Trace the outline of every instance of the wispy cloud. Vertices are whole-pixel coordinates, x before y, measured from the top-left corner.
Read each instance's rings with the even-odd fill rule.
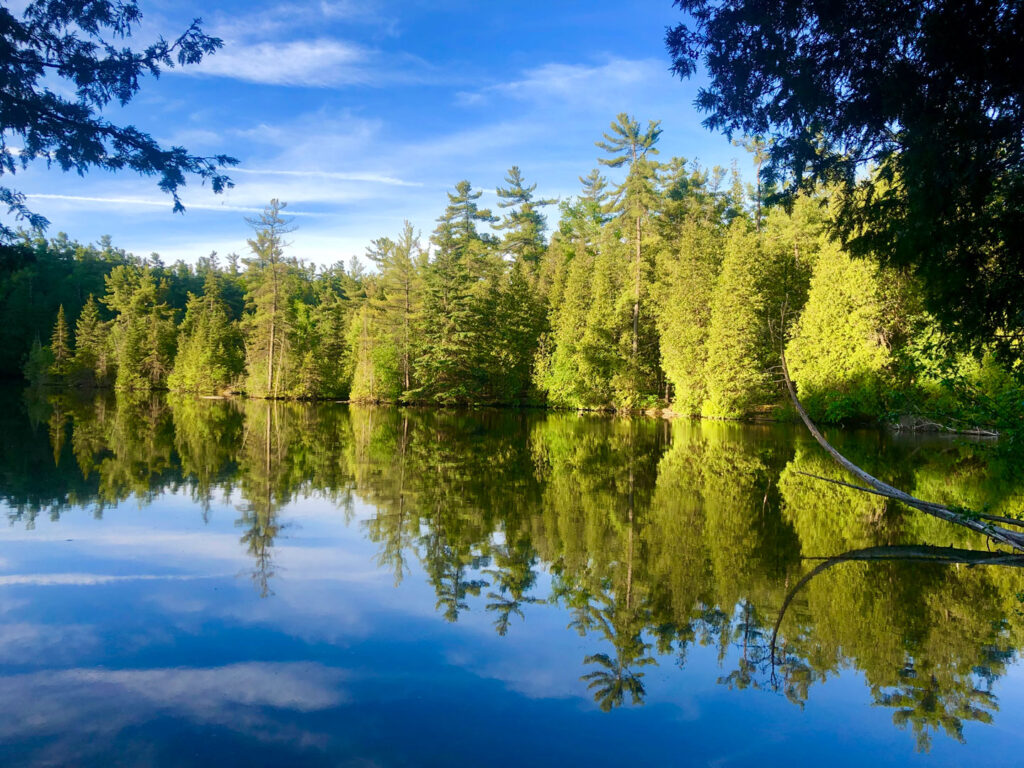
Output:
[[[425,185],[421,182],[409,181],[381,174],[353,172],[342,172],[307,170],[286,170],[251,168],[233,168],[231,174],[246,174],[303,178],[314,178],[371,183],[404,187],[421,187]]]
[[[135,197],[116,197],[71,195],[40,193],[30,193],[25,196],[30,199],[62,201],[96,204],[104,206],[133,206],[171,208],[171,203],[166,199],[155,199]],[[192,203],[186,202],[186,209],[218,211],[257,213],[264,211],[262,207],[220,204]],[[318,212],[289,211],[289,216],[298,216],[317,217],[325,215]]]
[[[494,96],[534,102],[555,102],[565,105],[589,104],[603,108],[609,104],[622,103],[629,91],[646,88],[648,84],[664,79],[666,70],[664,62],[653,59],[630,59],[612,57],[599,65],[548,63],[525,71],[520,78],[503,83],[495,84],[476,91],[463,91],[456,94],[456,103],[463,106],[486,105]]]
[[[285,31],[339,22],[364,24],[380,27],[388,36],[396,33],[398,22],[396,18],[382,14],[379,3],[364,0],[322,0],[318,2],[279,2],[261,9],[254,9],[244,14],[219,13],[214,15],[211,29],[214,34],[230,41],[257,38],[265,38]]]
[[[206,576],[182,574],[168,574],[162,575],[150,574],[122,575],[79,573],[46,573],[44,574],[14,574],[0,575],[0,586],[24,585],[41,586],[90,586],[124,582],[141,581],[171,581],[194,580],[202,578],[215,578],[215,575]]]
[[[315,39],[280,42],[266,42],[242,45],[229,45],[215,55],[205,58],[199,65],[178,70],[185,75],[226,77],[259,84],[316,87],[332,87],[348,85],[380,85],[382,74],[377,67],[370,66],[373,55],[371,51],[355,44],[335,39]]]
[[[310,662],[259,663],[247,662],[217,667],[128,669],[77,668],[12,675],[0,679],[0,704],[11,716],[0,721],[0,739],[5,744],[30,745],[31,763],[58,765],[98,762],[101,755],[115,754],[120,734],[160,717],[174,717],[209,728],[225,729],[258,741],[294,744],[325,740],[327,735],[290,728],[280,714],[317,712],[336,707],[351,699],[344,686],[351,677],[349,671]]]

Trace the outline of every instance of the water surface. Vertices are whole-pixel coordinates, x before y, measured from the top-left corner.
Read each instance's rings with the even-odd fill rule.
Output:
[[[844,477],[799,428],[508,411],[466,412],[164,398],[88,399],[8,393],[0,403],[0,508],[9,520],[0,535],[0,758],[3,765],[377,765],[804,765],[1014,765],[1019,761],[1024,704],[1024,571],[1011,560],[991,561],[984,540],[883,500],[807,476]],[[876,474],[923,497],[1004,514],[1024,510],[1021,467],[988,444],[867,432],[831,433],[842,450]]]

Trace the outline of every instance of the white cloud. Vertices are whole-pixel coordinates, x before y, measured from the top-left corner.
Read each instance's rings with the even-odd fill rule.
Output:
[[[10,716],[0,721],[0,740],[7,745],[17,742],[34,745],[34,763],[55,765],[91,762],[100,754],[113,754],[118,734],[159,717],[176,716],[202,725],[222,727],[261,740],[295,744],[314,736],[280,723],[277,711],[316,712],[341,705],[350,699],[341,684],[350,676],[347,671],[310,662],[242,663],[210,668],[102,669],[71,669],[0,677],[0,705]]]
[[[30,193],[25,196],[30,199],[62,201],[93,204],[103,207],[115,207],[120,208],[124,206],[158,207],[170,210],[173,204],[167,199],[157,199],[134,197],[85,196],[41,193]],[[264,211],[263,207],[233,205],[210,203],[196,203],[186,201],[186,209],[192,209],[216,211],[258,213]],[[319,216],[326,215],[321,213],[296,211],[288,210],[288,216]]]
[[[369,51],[357,45],[334,39],[317,39],[227,46],[215,55],[205,58],[199,65],[175,71],[194,76],[201,75],[225,77],[256,83],[274,85],[322,87],[375,84],[379,75],[374,68],[368,66],[371,55]]]
[[[382,174],[353,172],[341,172],[310,170],[285,170],[250,168],[233,168],[231,174],[246,174],[303,178],[304,179],[314,178],[373,183],[393,186],[410,187],[420,187],[424,186],[422,182],[408,181]]]
[[[41,574],[14,574],[0,575],[0,586],[24,585],[41,586],[89,586],[121,582],[142,581],[173,581],[192,580],[208,577],[197,575],[180,575],[173,574],[157,575],[149,574],[127,575],[119,575],[80,573],[45,573]],[[209,578],[216,577],[210,574]]]
[[[357,22],[380,26],[388,34],[394,34],[398,21],[381,14],[376,2],[349,0],[322,0],[318,3],[302,2],[280,2],[262,9],[251,9],[245,14],[235,14],[220,13],[213,16],[212,34],[231,40],[250,38],[262,38],[296,28],[322,26],[326,22]]]
[[[519,79],[490,86],[475,92],[461,92],[455,95],[457,103],[463,106],[472,106],[486,103],[492,95],[527,101],[573,105],[587,104],[602,108],[623,102],[630,91],[647,88],[649,84],[663,81],[666,75],[665,63],[655,59],[640,59],[636,60],[613,57],[598,65],[550,63],[525,71]]]

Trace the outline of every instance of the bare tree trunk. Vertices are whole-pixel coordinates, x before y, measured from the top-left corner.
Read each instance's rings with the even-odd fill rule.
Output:
[[[403,321],[403,358],[404,380],[404,386],[405,392],[409,390],[411,385],[410,378],[409,327],[409,317],[411,312],[410,288],[407,278],[405,289],[405,311]]]
[[[276,398],[276,390],[274,380],[274,354],[278,295],[277,292],[277,278],[276,263],[271,256],[272,306],[270,322],[270,332],[268,356],[268,377],[267,388],[268,394],[273,394]]]
[[[634,295],[632,341],[632,355],[635,361],[638,353],[638,333],[640,302],[641,276],[641,242],[642,228],[640,215],[638,215],[636,221],[635,266],[635,286]]]

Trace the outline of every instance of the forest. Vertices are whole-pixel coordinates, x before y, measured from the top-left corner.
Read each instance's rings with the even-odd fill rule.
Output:
[[[452,405],[527,405],[584,410],[656,410],[715,418],[791,418],[778,369],[782,352],[810,415],[824,422],[887,422],[909,427],[1015,432],[1023,419],[1022,363],[983,344],[966,348],[944,333],[925,307],[923,288],[909,269],[852,254],[833,233],[836,201],[825,186],[780,205],[762,174],[764,143],[748,141],[756,182],[745,183],[738,169],[704,168],[683,158],[658,159],[659,124],[620,114],[597,144],[601,154],[575,196],[558,201],[543,197],[515,165],[497,185],[494,211],[481,205],[482,191],[466,180],[456,183],[433,232],[425,237],[407,222],[402,231],[371,242],[363,260],[317,267],[291,251],[287,235],[295,226],[284,202],[273,200],[261,214],[245,221],[252,231],[246,254],[211,255],[166,266],[157,254],[144,258],[119,250],[107,237],[94,246],[23,231],[0,265],[0,375],[24,375],[36,386],[145,391],[160,390],[279,399],[338,399],[358,402]]]

